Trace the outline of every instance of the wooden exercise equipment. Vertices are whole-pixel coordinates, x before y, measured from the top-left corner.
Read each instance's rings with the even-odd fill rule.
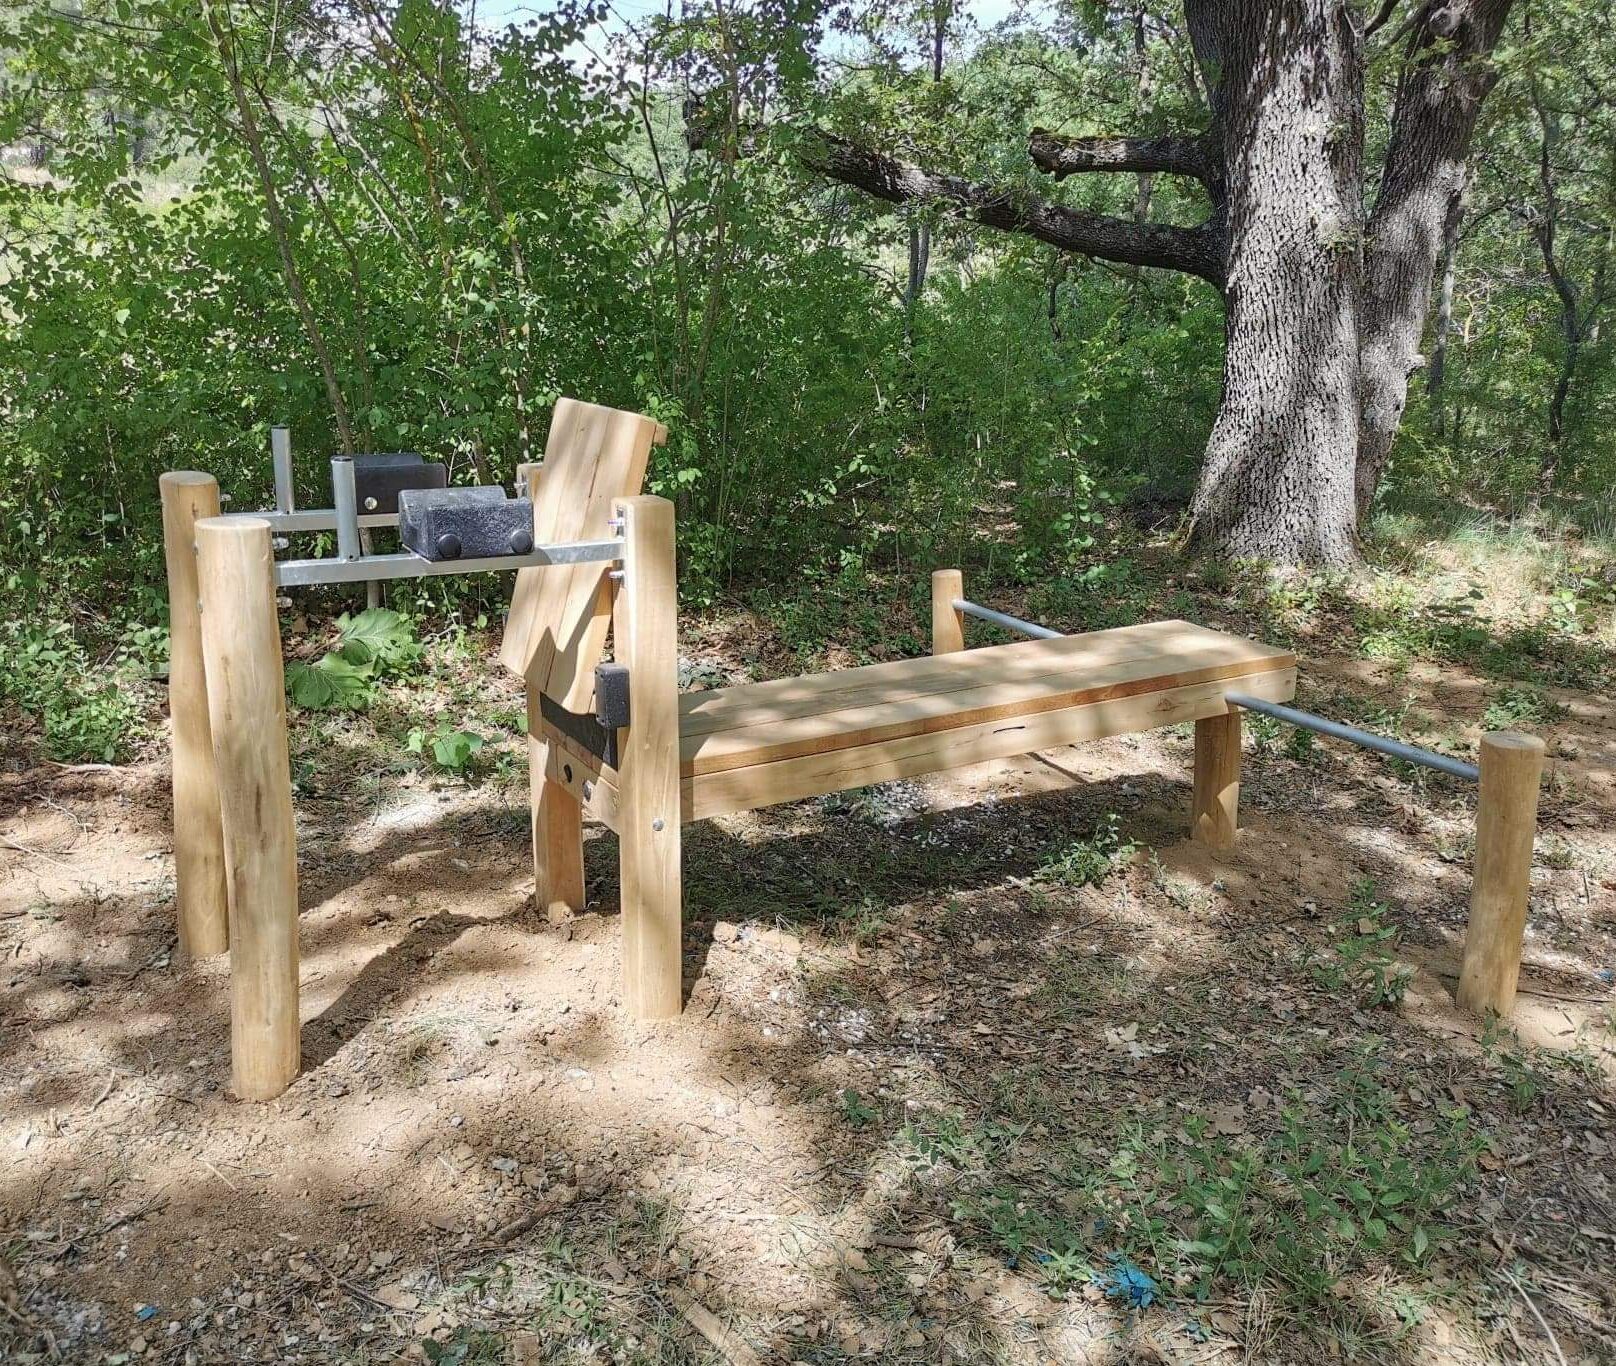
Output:
[[[231,950],[233,1087],[243,1099],[270,1099],[293,1081],[299,1066],[297,883],[281,645],[275,606],[278,587],[520,567],[499,658],[526,686],[536,904],[557,921],[585,907],[581,824],[586,813],[619,837],[624,1005],[635,1018],[671,1018],[682,1011],[681,827],[684,822],[1116,735],[1193,722],[1195,746],[1189,832],[1210,850],[1228,850],[1237,835],[1242,710],[1249,708],[1472,778],[1474,767],[1285,707],[1296,688],[1296,660],[1290,652],[1179,620],[1065,636],[967,601],[960,570],[941,569],[932,576],[932,655],[923,658],[685,694],[678,692],[674,507],[641,491],[652,449],[667,431],[648,416],[561,399],[554,412],[543,464],[519,471],[533,504],[534,550],[505,562],[484,557],[457,567],[406,554],[276,562],[273,533],[337,529],[339,545],[356,543],[360,526],[388,523],[357,514],[348,463],[333,461],[334,511],[291,507],[289,443],[276,441],[277,511],[221,518],[216,481],[194,471],[161,478],[171,607],[175,849],[181,943],[190,955]],[[1470,1010],[1509,1013],[1518,976],[1543,744],[1529,736],[1489,735],[1482,742],[1474,893],[1459,999]],[[967,613],[1034,638],[967,650]],[[617,669],[627,668],[626,708],[620,671],[595,688],[610,635]]]

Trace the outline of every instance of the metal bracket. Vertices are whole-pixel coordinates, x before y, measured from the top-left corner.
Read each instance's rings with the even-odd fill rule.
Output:
[[[619,762],[618,730],[603,727],[595,715],[571,711],[547,694],[540,692],[540,716],[550,726],[593,756],[605,767],[615,769]]]
[[[614,663],[606,663],[596,667],[596,711],[592,714],[573,712],[546,693],[540,692],[540,712],[544,721],[599,760],[603,766],[615,769],[619,766],[619,729],[628,724],[630,709],[630,677],[628,667]]]

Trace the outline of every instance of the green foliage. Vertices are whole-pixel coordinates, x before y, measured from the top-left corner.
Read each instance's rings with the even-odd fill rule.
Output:
[[[1399,1003],[1413,977],[1413,969],[1398,962],[1391,951],[1396,946],[1397,930],[1384,922],[1391,910],[1388,905],[1375,899],[1375,885],[1370,879],[1359,879],[1351,889],[1348,916],[1330,926],[1334,941],[1331,949],[1316,956],[1311,964],[1315,979],[1330,992],[1351,991],[1365,1008]]]
[[[66,623],[42,626],[20,621],[0,621],[0,696],[41,726],[46,757],[62,762],[118,762],[129,758],[145,733],[145,704],[134,684],[166,669],[167,631],[159,628],[141,628],[109,665],[97,665]]]
[[[1118,816],[1114,813],[1107,813],[1088,837],[1070,841],[1046,859],[1040,870],[1041,876],[1073,888],[1100,885],[1120,865],[1132,857],[1138,847],[1135,841],[1122,837]]]
[[[1491,694],[1483,714],[1482,723],[1485,730],[1506,730],[1522,725],[1543,725],[1564,715],[1565,708],[1538,690],[1522,686],[1505,686]]]
[[[856,1129],[865,1128],[879,1118],[880,1111],[873,1106],[857,1091],[851,1088],[845,1088],[839,1095],[841,1112],[847,1123]]]
[[[364,710],[373,702],[375,685],[383,679],[403,673],[419,659],[421,651],[409,622],[396,610],[373,608],[351,617],[345,613],[336,623],[341,643],[314,664],[296,661],[287,668],[287,685],[294,703],[309,710],[337,709]]]
[[[405,747],[408,752],[423,756],[438,770],[459,776],[468,772],[486,743],[484,737],[473,732],[454,728],[446,723],[441,723],[429,732],[422,728],[413,728],[406,737]]]
[[[1114,1137],[1109,1160],[1096,1163],[1087,1139],[1066,1148],[1057,1119],[1043,1130],[1053,1145],[1031,1164],[1006,1164],[1006,1153],[1027,1131],[989,1119],[973,1123],[954,1113],[922,1113],[902,1133],[915,1179],[947,1188],[951,1215],[968,1236],[1040,1277],[1055,1298],[1089,1283],[1097,1266],[1124,1256],[1200,1301],[1216,1297],[1222,1287],[1276,1289],[1293,1308],[1318,1311],[1331,1304],[1338,1280],[1367,1264],[1392,1260],[1412,1267],[1425,1263],[1448,1235],[1441,1214],[1468,1180],[1486,1143],[1463,1108],[1449,1107],[1417,1126],[1403,1120],[1371,1049],[1324,1084],[1293,1094],[1269,1124],[1251,1132],[1233,1106],[1212,1116],[1191,1111],[1177,1134],[1125,1125]]]

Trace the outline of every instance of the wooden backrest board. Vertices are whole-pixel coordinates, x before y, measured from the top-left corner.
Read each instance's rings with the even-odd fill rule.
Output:
[[[641,493],[651,448],[666,441],[666,428],[644,415],[563,398],[558,401],[551,422],[534,507],[534,543],[542,544],[606,538],[614,501]],[[610,623],[610,596],[606,564],[590,564],[524,568],[518,574],[500,655],[503,666],[575,711],[590,705],[595,665],[600,661]]]

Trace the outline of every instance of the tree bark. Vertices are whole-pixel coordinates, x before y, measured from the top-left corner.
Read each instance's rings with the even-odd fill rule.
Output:
[[[1345,564],[1358,558],[1353,490],[1357,418],[1359,245],[1363,131],[1360,17],[1340,0],[1284,0],[1265,7],[1234,0],[1190,0],[1187,11],[1200,65],[1211,83],[1214,116],[1224,147],[1239,151],[1227,159],[1228,268],[1224,391],[1191,511],[1191,542],[1217,553],[1289,563]]]
[[[980,185],[952,175],[927,171],[917,166],[824,132],[807,134],[799,149],[799,159],[811,170],[892,203],[935,200],[949,203],[971,220],[990,227],[1022,233],[1065,250],[1123,264],[1154,266],[1193,274],[1222,288],[1224,250],[1221,226],[1213,220],[1194,228],[1149,224],[1058,206],[1031,194]]]
[[[1436,262],[1481,106],[1498,77],[1490,60],[1512,0],[1425,0],[1390,41],[1407,40],[1386,157],[1367,233],[1363,224],[1364,17],[1351,0],[1185,0],[1187,25],[1214,119],[1205,135],[1069,138],[1036,128],[1027,148],[1034,165],[1057,178],[1094,171],[1181,175],[1201,181],[1211,202],[1205,223],[1183,228],[1097,215],[925,169],[827,134],[809,133],[798,154],[810,169],[889,201],[942,200],[978,223],[1035,237],[1063,250],[1121,264],[1187,271],[1223,290],[1227,302],[1224,390],[1192,509],[1191,540],[1209,551],[1294,563],[1341,564],[1358,558],[1357,523],[1373,498],[1403,414],[1429,308]],[[1384,0],[1370,30],[1392,19],[1397,0]]]
[[[1408,39],[1408,55],[1398,88],[1380,186],[1366,236],[1362,322],[1359,440],[1355,493],[1360,516],[1367,511],[1375,496],[1406,406],[1409,378],[1422,363],[1420,344],[1427,319],[1437,258],[1452,198],[1462,192],[1470,143],[1482,105],[1500,74],[1490,60],[1512,0],[1435,0],[1422,9]]]
[[[1440,264],[1437,315],[1434,332],[1431,364],[1427,373],[1427,394],[1432,412],[1433,429],[1438,436],[1444,435],[1446,425],[1441,392],[1444,384],[1449,341],[1452,328],[1454,291],[1460,227],[1463,217],[1466,189],[1462,188],[1451,197],[1443,230]]]

